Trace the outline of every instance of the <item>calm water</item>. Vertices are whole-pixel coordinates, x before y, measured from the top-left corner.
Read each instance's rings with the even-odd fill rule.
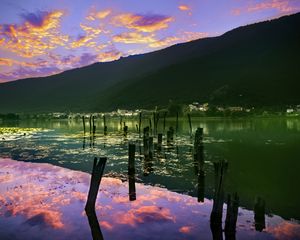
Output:
[[[259,196],[266,202],[266,226],[264,230],[265,234],[259,235],[259,239],[300,239],[300,230],[299,226],[300,214],[300,195],[298,184],[300,180],[300,119],[293,118],[267,119],[238,119],[234,120],[224,119],[192,119],[193,134],[198,126],[204,128],[204,162],[205,179],[199,180],[195,172],[195,165],[193,159],[193,140],[189,133],[189,125],[186,119],[180,119],[178,126],[178,130],[172,145],[166,145],[165,134],[161,151],[155,150],[153,160],[144,160],[142,140],[136,130],[137,120],[122,119],[130,129],[127,138],[123,136],[122,128],[118,119],[111,119],[107,118],[108,134],[104,137],[102,120],[96,120],[97,131],[94,137],[90,136],[87,123],[87,134],[83,135],[82,122],[73,120],[24,122],[2,124],[0,131],[1,140],[0,145],[0,158],[10,158],[14,160],[42,163],[48,163],[70,169],[85,172],[91,172],[93,157],[106,156],[108,159],[104,176],[120,180],[126,183],[128,167],[128,142],[136,143],[136,182],[142,184],[165,190],[170,194],[179,193],[182,198],[188,197],[200,205],[197,200],[199,194],[198,185],[204,183],[204,195],[206,203],[210,203],[214,195],[214,170],[213,163],[225,159],[229,162],[225,182],[225,193],[237,193],[240,199],[240,204],[238,222],[250,229],[237,229],[237,236],[243,232],[255,232],[253,215],[254,203]],[[294,226],[288,230],[293,234],[278,238],[267,229],[279,218]],[[205,239],[211,239],[211,230],[209,226],[209,219],[201,219],[207,224]],[[167,119],[165,131],[171,126],[176,127],[175,119]],[[243,211],[247,211],[252,214],[252,218],[242,219]],[[188,235],[181,238],[167,238],[170,239],[198,239]],[[142,127],[149,125],[149,121],[144,118]],[[158,131],[164,133],[161,119]],[[184,214],[178,212],[177,218]],[[140,196],[137,191],[137,202]],[[106,221],[114,224],[111,219]],[[154,137],[154,144],[158,141]],[[207,207],[211,204],[203,204]]]

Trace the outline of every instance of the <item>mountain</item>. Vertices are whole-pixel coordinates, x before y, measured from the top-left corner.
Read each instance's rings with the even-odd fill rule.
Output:
[[[182,103],[188,103],[193,101],[206,102],[223,105],[272,106],[295,104],[300,104],[300,13],[272,20],[240,27],[226,33],[221,36],[196,40],[191,42],[175,45],[165,49],[150,53],[122,58],[116,61],[104,63],[96,63],[86,67],[71,70],[55,75],[47,77],[24,79],[0,84],[0,112],[34,112],[57,111],[105,111],[120,108],[125,108],[129,109],[167,105],[170,99]]]

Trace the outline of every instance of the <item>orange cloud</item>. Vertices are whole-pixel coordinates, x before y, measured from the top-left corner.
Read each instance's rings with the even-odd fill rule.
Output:
[[[102,29],[89,26],[85,25],[81,23],[80,26],[85,32],[86,33],[84,36],[80,36],[78,39],[71,42],[69,44],[67,47],[68,48],[74,48],[85,47],[89,47],[93,48],[97,46],[97,44],[94,40],[99,36],[102,31]]]
[[[112,61],[117,60],[122,56],[122,53],[116,50],[111,50],[109,51],[103,52],[98,54],[97,57],[97,61],[102,62]]]
[[[300,236],[300,225],[292,222],[283,222],[278,225],[273,227],[268,227],[267,231],[273,233],[277,240],[278,239],[295,239]]]
[[[268,0],[255,4],[254,4],[248,7],[247,10],[249,12],[259,11],[269,9],[277,9],[279,12],[284,13],[288,13],[293,11],[297,9],[295,8],[290,5],[290,1],[286,0]]]
[[[149,47],[153,48],[157,48],[169,46],[175,43],[176,43],[181,39],[177,37],[167,37],[165,38],[164,38],[160,40],[158,40],[150,44],[149,43]]]
[[[128,225],[135,226],[138,224],[149,222],[159,222],[170,221],[175,222],[175,217],[171,215],[170,210],[166,208],[162,208],[155,206],[141,206],[140,208],[134,209],[129,210],[127,213],[121,213],[117,214],[116,218],[116,222],[120,224],[124,224]]]
[[[96,19],[100,19],[100,20],[105,18],[110,15],[112,11],[109,9],[101,11],[98,11],[98,12],[94,9],[92,9],[86,18],[87,20],[91,21],[95,21]]]
[[[199,32],[183,32],[180,36],[176,37],[178,36],[167,37],[157,41],[150,44],[149,43],[149,47],[156,48],[166,47],[177,43],[183,42],[187,42],[202,38],[207,37],[208,35],[207,33]]]
[[[299,6],[292,5],[293,1],[287,0],[265,0],[257,3],[252,3],[247,6],[248,7],[242,8],[238,8],[231,10],[231,14],[237,16],[241,14],[243,12],[247,12],[249,13],[259,11],[267,10],[272,9],[277,10],[280,14],[287,14],[295,12],[300,10]]]
[[[170,21],[171,23],[174,19],[172,17],[161,15],[143,15],[127,13],[128,14],[122,14],[115,17],[114,18],[112,23],[117,26],[129,28],[127,29],[134,29],[141,32],[155,32],[162,29],[168,28]]]
[[[184,226],[180,228],[179,231],[179,232],[187,234],[191,232],[192,228],[191,226]]]
[[[184,11],[188,11],[192,9],[188,6],[186,5],[185,5],[180,5],[178,6],[179,10]]]
[[[63,35],[59,32],[61,20],[64,14],[62,11],[54,11],[52,12],[40,12],[37,14],[33,14],[23,15],[25,22],[21,25],[0,25],[0,35],[1,39],[0,43],[0,47],[7,50],[15,53],[23,57],[28,57],[28,58],[44,54],[48,50],[57,48],[59,46],[64,46],[69,39],[67,35]]]
[[[149,36],[146,36],[140,33],[136,32],[125,32],[127,33],[122,33],[118,35],[113,36],[113,40],[114,42],[129,43],[152,43],[156,41],[153,34]]]

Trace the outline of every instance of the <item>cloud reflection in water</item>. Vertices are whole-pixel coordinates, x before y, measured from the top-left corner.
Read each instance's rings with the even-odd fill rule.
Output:
[[[20,162],[8,159],[0,159],[0,233],[1,239],[92,239],[84,208],[90,180],[90,174],[70,170],[48,164],[30,163]],[[162,235],[166,239],[198,239],[201,235],[201,239],[212,239],[209,224],[209,217],[212,206],[212,201],[205,199],[204,203],[198,203],[196,198],[172,192],[162,188],[136,184],[137,201],[128,201],[128,184],[112,178],[103,178],[101,184],[96,207],[96,211],[104,239],[162,239]],[[277,216],[266,217],[267,225],[265,232],[255,232],[253,225],[253,212],[239,208],[239,216],[237,226],[237,239],[252,239],[256,237],[263,239],[295,239],[300,238],[300,225],[294,222],[286,221]]]

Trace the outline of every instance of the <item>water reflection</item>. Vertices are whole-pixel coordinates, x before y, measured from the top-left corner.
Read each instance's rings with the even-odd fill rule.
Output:
[[[150,124],[148,117],[143,117],[140,123],[139,119],[113,119],[107,116],[104,123],[102,116],[94,119],[94,124],[96,128],[95,134],[89,134],[89,120],[90,116],[86,116],[86,123],[87,131],[84,139],[82,119],[75,121],[42,121],[20,122],[17,131],[13,130],[2,133],[4,128],[0,128],[0,157],[10,157],[17,160],[49,163],[76,170],[90,172],[89,160],[96,156],[107,156],[110,160],[106,166],[107,176],[119,177],[119,179],[126,180],[128,159],[128,142],[136,142],[138,154],[136,164],[137,171],[135,175],[136,181],[165,187],[170,190],[196,197],[201,201],[206,198],[212,199],[214,194],[214,167],[212,163],[221,159],[228,159],[230,166],[227,176],[226,192],[239,192],[241,206],[253,209],[253,196],[261,196],[268,204],[267,215],[271,209],[272,213],[282,216],[287,219],[300,219],[300,192],[294,191],[299,181],[299,163],[298,158],[300,137],[298,127],[299,119],[192,119],[193,135],[198,127],[204,128],[203,170],[206,174],[199,172],[199,163],[194,158],[193,142],[190,137],[190,128],[187,118],[180,119],[176,125],[176,118],[161,119],[152,131],[159,133],[170,131],[170,126],[177,130],[173,137],[173,141],[168,145],[167,134],[162,135],[162,142],[158,145],[158,137],[153,136],[153,147],[151,147],[151,134],[149,134],[149,146],[145,156],[143,145],[143,136],[136,131],[136,124],[141,131]],[[124,121],[128,127],[126,139],[124,135]],[[104,125],[107,125],[107,136],[104,135]],[[153,128],[156,122],[152,121]]]
[[[209,215],[213,207],[213,202],[205,198],[203,203],[198,203],[197,199],[189,196],[171,192],[162,188],[136,184],[136,191],[139,197],[134,201],[128,201],[128,182],[123,183],[119,180],[111,178],[103,178],[101,183],[99,196],[96,203],[96,213],[100,219],[91,214],[87,220],[83,210],[89,185],[90,175],[86,173],[74,171],[46,164],[18,162],[8,159],[0,159],[0,225],[0,239],[91,239],[89,223],[97,229],[97,222],[102,228],[97,230],[100,238],[102,233],[104,239],[161,239],[162,235],[166,239],[198,239],[200,235],[202,239],[211,239],[209,228]],[[286,221],[277,216],[270,217],[266,216],[266,227],[263,232],[252,231],[253,225],[254,213],[240,208],[237,221],[236,234],[236,239],[300,239],[300,226],[296,222]]]

